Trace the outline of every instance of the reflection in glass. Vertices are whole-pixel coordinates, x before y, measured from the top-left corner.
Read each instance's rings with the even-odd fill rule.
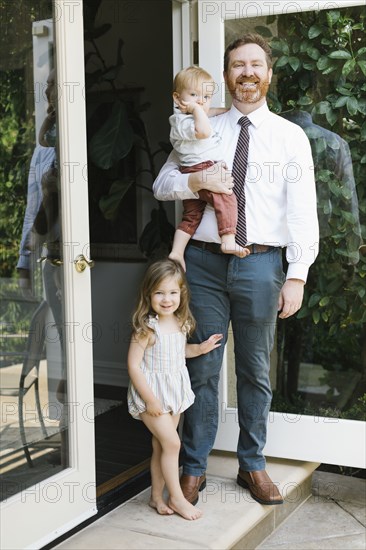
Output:
[[[3,19],[9,23],[0,39],[3,62],[0,67],[3,85],[1,95],[3,149],[1,161],[1,232],[3,259],[1,266],[1,335],[0,380],[1,424],[0,466],[1,496],[2,500],[53,475],[68,466],[66,396],[66,369],[63,338],[64,316],[63,309],[64,287],[60,220],[60,190],[57,157],[57,85],[54,64],[52,2],[40,1],[0,3]]]
[[[316,181],[320,230],[320,253],[310,270],[302,308],[296,317],[278,323],[277,345],[272,356],[272,385],[274,392],[272,410],[364,420],[366,403],[365,350],[366,295],[365,284],[366,266],[362,232],[365,222],[365,195],[361,186],[365,179],[365,158],[363,149],[365,136],[366,90],[364,85],[366,70],[364,35],[365,29],[365,15],[362,7],[350,7],[346,8],[235,20],[225,22],[226,44],[247,32],[259,32],[269,40],[274,54],[274,76],[268,98],[271,110],[301,126],[308,136],[312,148]],[[231,365],[231,351],[229,345],[229,406],[236,406],[234,374]]]

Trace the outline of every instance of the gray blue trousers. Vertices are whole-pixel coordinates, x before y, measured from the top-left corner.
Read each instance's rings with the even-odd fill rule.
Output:
[[[274,341],[279,293],[284,281],[281,249],[275,248],[263,253],[254,253],[242,259],[232,255],[217,254],[188,245],[185,256],[189,286],[191,294],[191,309],[197,323],[196,330],[191,342],[197,343],[205,340],[214,333],[224,333],[223,343],[227,341],[229,322],[231,321],[234,339],[235,369],[237,380],[238,415],[240,430],[237,452],[240,467],[246,471],[261,470],[265,468],[263,450],[266,440],[267,421],[272,395],[269,378],[270,354]],[[185,411],[182,438],[183,446],[182,455],[183,473],[200,477],[206,470],[208,456],[213,446],[217,431],[219,417],[218,386],[224,351],[224,344],[208,354],[187,360],[193,390],[196,396],[194,404]]]

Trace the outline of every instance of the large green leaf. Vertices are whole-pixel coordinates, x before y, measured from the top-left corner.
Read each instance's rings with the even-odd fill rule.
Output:
[[[266,26],[256,26],[255,29],[256,33],[258,33],[265,37],[272,37],[272,34],[270,29]]]
[[[324,307],[329,304],[330,300],[330,297],[328,296],[323,297],[319,302],[319,305],[320,307]]]
[[[271,41],[271,46],[273,53],[275,56],[279,54],[280,53],[288,55],[289,53],[289,47],[286,40],[275,38]]]
[[[358,110],[364,115],[366,115],[366,97],[361,97],[358,101]]]
[[[318,49],[314,47],[308,47],[306,51],[308,55],[310,58],[315,60],[316,61],[319,59],[320,55],[320,53]]]
[[[348,96],[340,96],[336,101],[334,105],[334,108],[340,108],[344,106],[347,102],[348,98]]]
[[[297,103],[299,105],[311,105],[313,101],[312,98],[306,95],[300,97]]]
[[[288,56],[284,55],[277,60],[275,65],[276,69],[284,66],[288,64],[289,60]]]
[[[91,139],[89,145],[89,154],[93,163],[100,168],[106,170],[112,167],[129,153],[132,147],[134,135],[128,119],[125,103],[118,101],[113,105],[112,111],[106,121]]]
[[[325,69],[322,74],[325,75],[327,75],[336,70],[336,65],[331,65],[331,66]]]
[[[314,310],[312,313],[312,316],[314,324],[318,324],[320,320],[320,312],[318,310]]]
[[[354,71],[356,65],[356,61],[354,59],[350,59],[348,60],[347,60],[342,69],[342,74],[343,76],[347,76],[350,72]]]
[[[364,75],[366,76],[366,61],[364,60],[359,60],[357,63],[358,65],[361,69]]]
[[[311,39],[315,38],[320,35],[323,31],[322,27],[318,25],[314,24],[316,25],[311,26],[308,32],[308,37]]]
[[[313,293],[310,298],[308,303],[308,307],[311,308],[315,305],[318,304],[321,298],[321,295],[317,293]]]
[[[300,65],[300,59],[296,57],[292,56],[290,58],[289,56],[288,62],[292,69],[296,72]]]
[[[130,178],[125,180],[117,180],[113,182],[111,186],[108,194],[101,197],[99,201],[99,207],[103,214],[106,219],[113,221],[116,217],[118,213],[119,204],[126,193],[131,186],[135,182]]]
[[[350,115],[354,115],[357,113],[358,107],[358,102],[356,98],[354,97],[349,97],[347,101],[347,109]]]
[[[323,114],[324,114],[331,109],[330,103],[327,101],[322,101],[318,103],[316,107],[318,113]]]
[[[328,110],[325,114],[326,114],[326,118],[328,123],[332,126],[335,124],[338,118],[338,117],[337,113],[332,110]]]
[[[316,65],[318,69],[318,70],[322,71],[330,66],[332,62],[331,61],[328,57],[323,55],[318,60]]]
[[[360,134],[361,140],[366,140],[366,120],[362,125]],[[362,160],[361,161],[362,163]]]
[[[352,57],[351,53],[345,50],[338,50],[330,53],[329,56],[332,59],[349,59]]]
[[[326,12],[326,16],[328,25],[331,27],[339,20],[340,16],[340,11],[338,10],[331,10]]]

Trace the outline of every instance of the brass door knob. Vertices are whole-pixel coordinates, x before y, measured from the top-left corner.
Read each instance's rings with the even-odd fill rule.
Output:
[[[89,260],[85,258],[86,257],[82,254],[78,256],[77,256],[74,261],[75,268],[78,273],[82,273],[86,268],[87,266],[90,268],[94,267],[95,263],[93,260]]]

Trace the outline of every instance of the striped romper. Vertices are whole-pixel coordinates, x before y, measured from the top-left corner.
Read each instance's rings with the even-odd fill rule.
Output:
[[[161,402],[164,413],[179,414],[192,405],[195,396],[191,388],[189,374],[186,366],[185,355],[186,336],[183,331],[169,334],[161,334],[157,317],[150,317],[149,326],[154,329],[156,338],[153,346],[146,348],[140,368],[143,372],[149,385],[157,399]],[[127,397],[129,413],[136,419],[140,419],[139,414],[146,411],[146,405],[130,381]]]

